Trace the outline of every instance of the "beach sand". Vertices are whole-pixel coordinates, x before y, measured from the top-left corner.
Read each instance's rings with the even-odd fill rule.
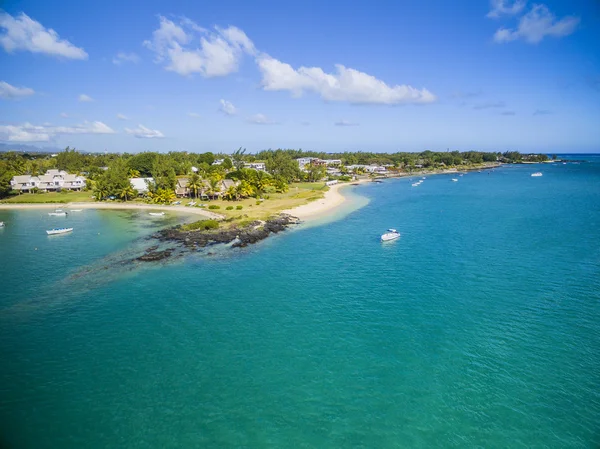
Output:
[[[346,201],[346,197],[339,191],[343,188],[354,184],[363,184],[372,181],[369,179],[363,179],[350,183],[337,184],[330,187],[323,198],[295,208],[282,211],[282,213],[286,213],[305,221],[315,220],[327,215],[339,207]]]
[[[73,202],[71,203],[58,203],[4,204],[0,204],[0,210],[5,210],[16,209],[20,210],[33,209],[62,209],[68,212],[71,209],[99,209],[122,210],[155,210],[169,212],[185,213],[189,214],[200,215],[207,218],[220,220],[219,219],[225,218],[221,215],[199,208],[180,206],[171,206],[147,204],[125,203],[81,202]]]

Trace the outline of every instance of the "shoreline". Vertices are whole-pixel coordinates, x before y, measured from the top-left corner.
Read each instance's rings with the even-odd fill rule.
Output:
[[[156,210],[168,212],[169,211],[173,212],[200,215],[207,218],[219,220],[224,218],[222,215],[199,208],[180,206],[157,205],[149,204],[106,203],[96,202],[73,202],[69,203],[16,203],[12,204],[0,203],[0,210],[52,209],[63,209],[67,211],[70,209],[93,209],[116,210]]]
[[[354,181],[339,183],[331,186],[322,198],[291,209],[282,210],[281,213],[290,215],[304,221],[313,221],[324,217],[336,210],[349,199],[340,192],[343,187],[360,185],[379,180],[404,178],[439,175],[449,174],[464,173],[471,171],[488,170],[500,167],[502,163],[490,163],[489,165],[461,170],[455,168],[451,169],[444,169],[431,172],[423,170],[417,172],[396,174],[378,178],[364,178]]]

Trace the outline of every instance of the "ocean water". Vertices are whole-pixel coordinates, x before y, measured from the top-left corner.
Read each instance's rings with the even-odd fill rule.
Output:
[[[349,189],[360,209],[349,207],[339,220],[291,230],[244,250],[186,256],[165,264],[141,265],[126,261],[148,242],[143,238],[165,223],[141,213],[88,210],[65,219],[76,229],[72,235],[49,237],[43,232],[58,221],[42,211],[0,211],[7,226],[0,232],[0,448],[126,448],[258,447],[350,448],[513,447],[587,448],[600,446],[600,157],[584,156],[579,164],[507,166],[489,172],[465,174],[455,183],[446,175],[430,176],[417,188],[406,178]],[[378,236],[391,226],[403,233],[399,240],[382,244]],[[531,178],[533,171],[543,171],[543,177]],[[169,224],[185,219],[173,216]]]

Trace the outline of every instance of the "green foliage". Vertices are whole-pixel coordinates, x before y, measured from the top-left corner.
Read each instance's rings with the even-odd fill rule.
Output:
[[[233,164],[232,160],[228,157],[226,157],[221,165],[225,170],[229,170],[233,168]]]
[[[228,206],[227,205],[226,210],[232,210],[235,208],[232,206]]]
[[[152,166],[152,175],[156,188],[156,189],[169,190],[174,190],[177,181],[175,169],[173,167],[174,164],[172,159],[167,155],[159,154],[154,160]]]
[[[128,159],[128,166],[131,170],[135,170],[140,175],[137,177],[148,177],[152,176],[152,172],[154,161],[158,157],[158,153],[152,152],[143,152],[145,153],[140,153]]]
[[[243,206],[241,205],[237,205],[236,208],[236,210],[242,210],[243,208]]]
[[[319,181],[325,177],[326,173],[326,167],[323,165],[309,164],[306,168],[307,181],[311,182],[315,182]]]
[[[218,205],[212,205],[208,206],[208,210],[209,209],[213,210],[220,209],[220,206]]]
[[[187,224],[181,225],[181,230],[185,231],[206,230],[216,229],[219,228],[219,222],[216,220],[209,219],[207,220],[202,220]]]

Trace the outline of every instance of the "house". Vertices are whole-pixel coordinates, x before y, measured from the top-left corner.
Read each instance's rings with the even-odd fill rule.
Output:
[[[191,191],[190,190],[188,186],[189,181],[188,178],[179,178],[176,185],[175,189],[175,193],[177,197],[187,197],[189,196]]]
[[[31,192],[34,188],[44,192],[53,191],[59,191],[63,189],[70,190],[82,190],[86,185],[86,177],[70,174],[63,170],[51,169],[46,172],[46,174],[38,176],[22,175],[13,177],[10,182],[12,189],[21,192]]]
[[[215,159],[212,164],[213,165],[222,165],[224,161],[224,159]]]
[[[266,166],[264,162],[254,162],[252,163],[244,163],[244,168],[255,169],[253,170],[262,171],[266,171]]]
[[[298,158],[297,161],[298,165],[300,170],[305,170],[305,166],[311,164],[313,160],[317,159],[308,157],[306,158]]]
[[[330,186],[338,184],[338,180],[331,180],[329,181],[325,182],[326,186]]]
[[[137,191],[139,195],[140,194],[143,194],[148,193],[149,189],[149,184],[154,183],[154,179],[150,177],[148,178],[130,178],[130,183],[133,189]]]
[[[338,166],[342,165],[342,161],[339,159],[331,159],[327,160],[323,160],[324,164],[328,166]]]

